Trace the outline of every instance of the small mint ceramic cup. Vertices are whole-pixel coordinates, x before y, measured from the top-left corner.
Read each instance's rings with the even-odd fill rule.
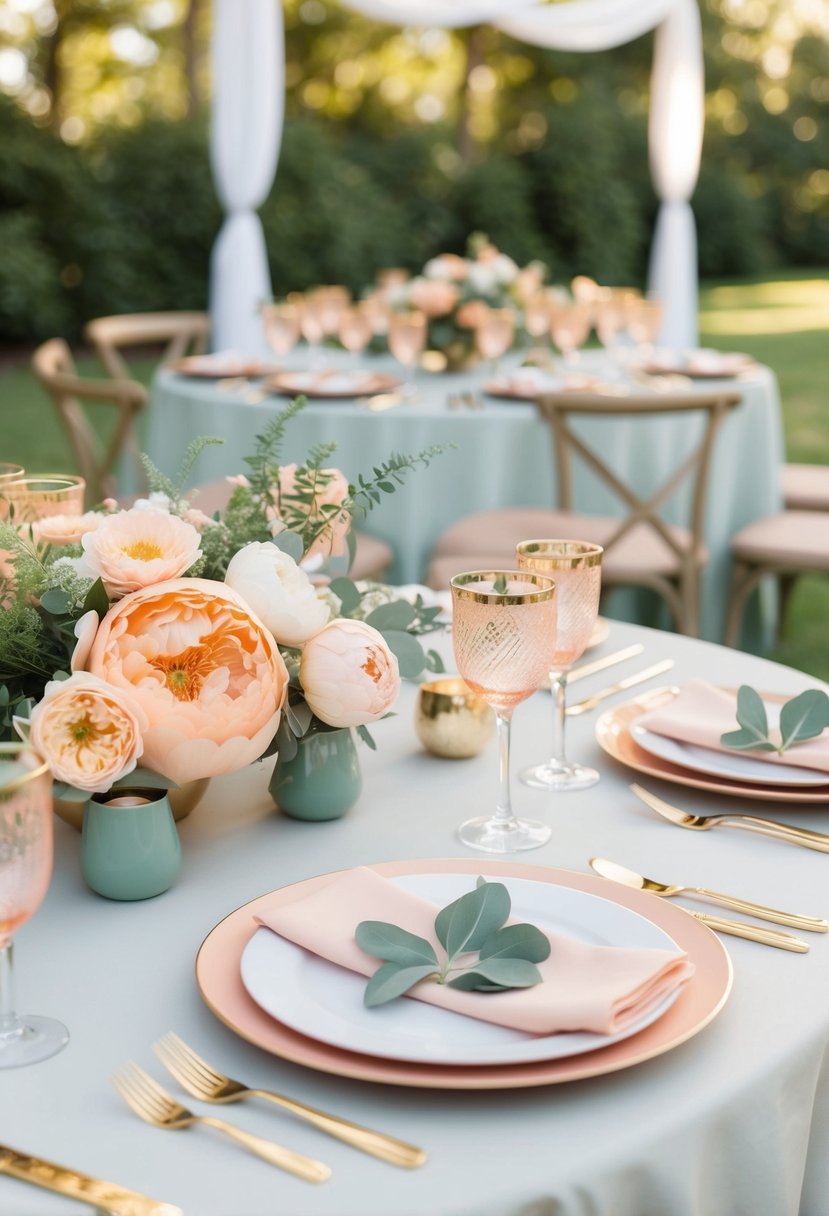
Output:
[[[282,812],[292,818],[310,821],[325,821],[341,817],[355,804],[362,790],[362,775],[353,732],[349,727],[330,730],[312,731],[298,741],[297,754],[289,761],[277,760],[269,786],[270,795]]]
[[[109,899],[127,901],[152,898],[169,889],[179,872],[182,862],[182,851],[167,791],[145,788],[121,788],[107,793],[92,795],[84,807],[80,858],[83,877],[90,889]]]

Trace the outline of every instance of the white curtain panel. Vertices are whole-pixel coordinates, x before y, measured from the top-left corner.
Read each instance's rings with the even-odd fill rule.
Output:
[[[211,136],[211,160],[217,192],[227,215],[212,252],[211,280],[212,347],[220,350],[255,351],[261,344],[257,304],[272,293],[262,226],[256,211],[262,205],[272,185],[280,148],[284,105],[284,39],[281,0],[214,0],[213,76],[214,90]]]
[[[649,135],[650,170],[661,204],[651,254],[649,288],[663,300],[665,312],[660,342],[680,349],[697,343],[697,276],[695,227],[689,201],[698,176],[704,114],[703,56],[697,0],[573,0],[551,5],[541,0],[342,0],[350,8],[374,19],[399,25],[457,28],[486,22],[529,44],[566,50],[597,51],[621,45],[656,27]],[[280,0],[215,0],[216,101],[214,105],[213,162],[221,199],[229,214],[213,255],[211,294],[215,345],[256,350],[261,344],[255,313],[256,300],[269,292],[265,247],[254,211],[263,201],[274,175],[281,129],[284,80]]]

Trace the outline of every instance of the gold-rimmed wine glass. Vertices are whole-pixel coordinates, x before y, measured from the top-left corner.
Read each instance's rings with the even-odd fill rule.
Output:
[[[0,1068],[25,1066],[49,1058],[65,1046],[69,1037],[65,1026],[51,1018],[16,1014],[12,986],[12,938],[17,929],[31,917],[43,901],[51,878],[53,852],[52,833],[52,778],[48,767],[26,743],[2,743],[0,747]]]
[[[497,374],[498,360],[512,345],[515,332],[515,312],[509,308],[487,308],[481,315],[479,322],[474,331],[477,350],[483,357],[491,361],[491,373],[493,377]]]
[[[662,302],[655,298],[640,298],[632,301],[627,312],[627,332],[636,347],[642,352],[647,352],[653,349],[661,328],[663,317]]]
[[[344,348],[357,358],[366,348],[373,337],[373,323],[371,310],[361,304],[357,304],[346,309],[340,317],[338,333],[339,339]]]
[[[558,609],[554,648],[550,660],[549,678],[554,710],[553,752],[550,760],[521,772],[521,780],[532,787],[562,792],[587,788],[600,780],[596,770],[568,761],[565,748],[566,692],[567,672],[587,647],[597,618],[600,592],[602,548],[590,542],[567,540],[528,540],[517,544],[516,555],[519,568],[528,573],[543,574],[554,579],[557,589]]]
[[[579,348],[588,340],[593,320],[593,307],[589,304],[577,301],[551,305],[550,311],[550,331],[553,342],[564,358],[565,362],[575,362]]]
[[[451,579],[453,606],[453,645],[458,672],[472,690],[495,709],[499,749],[499,793],[494,814],[471,819],[461,824],[457,833],[462,842],[475,849],[500,854],[539,847],[549,840],[552,830],[545,823],[517,818],[512,811],[510,787],[510,732],[513,709],[537,690],[548,669],[555,638],[556,592],[554,581],[545,575],[515,570],[511,571],[475,571],[458,574]]]
[[[15,523],[26,524],[53,515],[79,515],[83,513],[86,482],[81,476],[45,473],[31,475],[12,481],[0,484],[0,502],[5,503],[4,514],[8,514],[10,508]]]
[[[427,332],[427,319],[424,313],[416,310],[393,311],[389,318],[388,343],[392,356],[413,374],[425,347]]]
[[[307,292],[298,296],[300,332],[309,349],[309,366],[313,367],[318,366],[320,359],[320,354],[325,335],[322,319],[319,300],[314,292]]]
[[[266,341],[271,349],[279,356],[287,355],[295,346],[300,336],[300,310],[295,302],[286,302],[264,303],[261,310]]]

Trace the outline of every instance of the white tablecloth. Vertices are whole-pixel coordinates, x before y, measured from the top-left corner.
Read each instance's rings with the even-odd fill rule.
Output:
[[[186,863],[169,893],[139,904],[108,902],[86,891],[78,871],[79,834],[58,823],[56,872],[44,906],[18,933],[17,973],[20,1008],[59,1016],[71,1030],[70,1046],[50,1061],[0,1076],[0,1141],[179,1204],[188,1216],[675,1216],[825,1216],[829,1211],[829,1078],[824,1066],[829,1038],[829,937],[807,934],[812,953],[801,956],[725,938],[735,968],[733,992],[717,1019],[697,1036],[659,1058],[607,1077],[533,1090],[461,1093],[390,1088],[336,1078],[282,1062],[240,1040],[202,1005],[193,977],[194,956],[204,936],[228,912],[266,891],[330,869],[397,858],[471,856],[453,836],[458,822],[494,802],[496,746],[471,761],[454,762],[428,757],[419,749],[411,723],[416,690],[405,687],[396,716],[376,726],[377,753],[361,750],[365,784],[359,803],[340,821],[318,824],[294,822],[275,813],[266,792],[268,765],[213,782],[204,803],[180,826]],[[669,881],[696,883],[816,916],[829,912],[829,856],[741,832],[690,833],[660,821],[627,790],[632,773],[608,760],[592,740],[596,714],[570,719],[571,754],[600,768],[602,780],[594,789],[556,798],[515,785],[516,810],[551,817],[554,840],[525,859],[585,872],[589,855],[602,855]],[[283,1174],[202,1128],[172,1134],[141,1124],[106,1082],[110,1072],[131,1057],[163,1079],[150,1045],[171,1028],[231,1074],[391,1132],[428,1150],[429,1162],[417,1172],[398,1172],[259,1102],[236,1105],[222,1112],[241,1126],[326,1161],[335,1171],[326,1186],[313,1187]],[[746,680],[769,690],[798,691],[815,682],[797,672],[707,644],[617,623],[603,651],[642,639],[647,653],[615,671],[618,675],[667,656],[678,660],[671,680],[701,676],[732,685]],[[549,739],[549,698],[540,693],[516,711],[514,769],[545,755]],[[11,1216],[68,1216],[83,1209],[0,1176],[0,1211]],[[648,780],[643,784],[690,809],[747,811],[750,805]],[[756,804],[757,812],[828,832],[829,810]],[[611,681],[613,670],[574,685],[580,697]]]
[[[397,560],[389,576],[393,582],[422,581],[432,545],[449,524],[468,513],[504,506],[554,506],[555,492],[550,433],[531,403],[480,398],[481,408],[449,408],[448,400],[465,392],[480,395],[485,373],[430,376],[420,373],[416,400],[380,414],[349,401],[311,402],[285,431],[284,462],[303,459],[312,446],[332,440],[338,445],[334,461],[353,482],[394,452],[415,453],[434,444],[455,445],[426,468],[409,475],[406,486],[387,498],[359,527],[391,543]],[[743,403],[727,419],[720,433],[711,472],[706,533],[711,560],[702,586],[702,636],[721,640],[729,570],[728,545],[735,530],[780,508],[779,471],[783,458],[782,423],[776,379],[768,368],[758,368],[745,378],[720,383],[743,393]],[[247,390],[230,391],[161,370],[153,385],[147,450],[163,472],[174,473],[188,443],[198,434],[223,437],[224,446],[206,448],[193,471],[193,484],[244,471],[243,457],[252,451],[254,438],[285,402],[273,397],[258,404],[245,404]],[[624,420],[581,419],[577,427],[589,438],[601,437],[603,456],[643,494],[663,483],[699,434],[700,419],[696,417]],[[593,514],[622,514],[624,508],[589,473],[576,466],[575,507]],[[679,498],[665,512],[674,522],[687,523],[687,509]],[[602,371],[601,361],[592,352],[585,356],[587,368]],[[376,360],[379,367],[395,371],[391,361]]]

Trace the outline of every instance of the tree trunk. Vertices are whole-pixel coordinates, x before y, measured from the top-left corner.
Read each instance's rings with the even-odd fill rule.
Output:
[[[185,79],[187,94],[187,115],[191,120],[198,114],[203,100],[201,92],[199,75],[198,35],[202,10],[201,0],[190,0],[182,28]]]
[[[472,95],[469,82],[473,70],[484,61],[484,28],[480,26],[470,28],[466,36],[466,60],[463,90],[457,133],[457,149],[461,159],[468,164],[474,155],[476,142],[470,127],[470,115],[472,100]]]

